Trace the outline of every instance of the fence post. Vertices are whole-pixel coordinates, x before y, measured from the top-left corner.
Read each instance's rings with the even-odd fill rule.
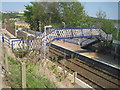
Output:
[[[74,72],[73,75],[73,84],[75,84],[75,80],[77,77],[77,72]]]
[[[2,43],[4,43],[4,36],[2,34]]]
[[[6,49],[4,47],[5,51],[5,66],[7,72],[8,70],[8,57]]]
[[[5,55],[4,48],[4,37],[2,35],[2,41],[0,41],[0,54],[1,52],[0,57],[0,90],[3,88],[3,84],[1,83],[3,83],[2,74],[2,66],[4,58],[4,53]]]
[[[2,62],[3,58],[2,45],[3,45],[1,41],[0,42],[0,53],[1,51],[0,58],[0,90],[2,89]]]
[[[12,49],[13,51],[13,40],[11,44]]]
[[[0,63],[0,90],[2,90],[2,65]]]
[[[26,88],[26,66],[24,62],[21,63],[22,67],[22,74],[21,72],[22,76],[22,87],[23,89]]]

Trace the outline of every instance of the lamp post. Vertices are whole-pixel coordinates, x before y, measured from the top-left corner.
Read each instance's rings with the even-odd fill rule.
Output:
[[[39,21],[39,32],[41,32],[41,21]]]
[[[64,26],[65,29],[65,22],[62,22],[62,23]]]
[[[49,26],[45,26],[44,29],[44,33],[46,36],[46,30],[47,28],[51,28],[53,26],[51,25],[47,25]]]
[[[62,21],[62,23],[64,26],[65,29],[65,22]],[[65,42],[65,40],[60,40],[63,42]]]
[[[44,26],[44,34],[45,38],[44,43],[44,57],[45,59],[46,51],[46,30],[47,28],[51,28],[53,26],[49,25],[48,26]]]

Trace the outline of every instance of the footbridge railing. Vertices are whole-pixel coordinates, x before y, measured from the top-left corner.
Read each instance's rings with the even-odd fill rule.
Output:
[[[91,29],[85,28],[79,28],[73,29],[69,28],[71,29],[56,29],[51,32],[48,34],[42,37],[42,42],[46,43],[46,46],[50,44],[49,43],[55,40],[65,39],[80,38],[87,38],[98,37],[102,40],[107,41],[111,41],[112,39],[112,34],[108,34],[103,31],[102,29],[98,29],[90,28]]]
[[[40,48],[38,49],[45,47],[47,47],[52,41],[56,40],[65,39],[80,38],[88,38],[97,37],[101,39],[101,40],[110,41],[112,40],[112,34],[108,34],[103,31],[102,29],[88,28],[72,28],[74,29],[68,28],[64,28],[60,29],[55,29],[50,32],[46,34],[46,33],[45,31],[42,35],[41,33],[40,36],[34,39],[20,40],[13,40],[12,43],[12,49],[19,48],[24,48],[22,49],[26,48],[31,49],[36,48]]]

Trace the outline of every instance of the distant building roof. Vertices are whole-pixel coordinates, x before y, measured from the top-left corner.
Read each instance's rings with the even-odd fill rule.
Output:
[[[19,17],[25,16],[23,15],[16,15]]]
[[[18,13],[22,14],[25,12],[21,11]]]
[[[28,23],[20,21],[16,21],[18,22],[15,22],[16,27],[17,26],[29,28],[30,25]]]

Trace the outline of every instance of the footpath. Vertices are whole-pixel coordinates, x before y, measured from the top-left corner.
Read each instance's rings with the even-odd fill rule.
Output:
[[[3,45],[1,41],[0,42],[0,54],[1,52],[0,57],[0,90],[3,88],[11,88],[5,84],[4,77],[5,77],[4,74],[5,73],[3,69],[4,63],[3,65],[4,54],[3,49]]]

